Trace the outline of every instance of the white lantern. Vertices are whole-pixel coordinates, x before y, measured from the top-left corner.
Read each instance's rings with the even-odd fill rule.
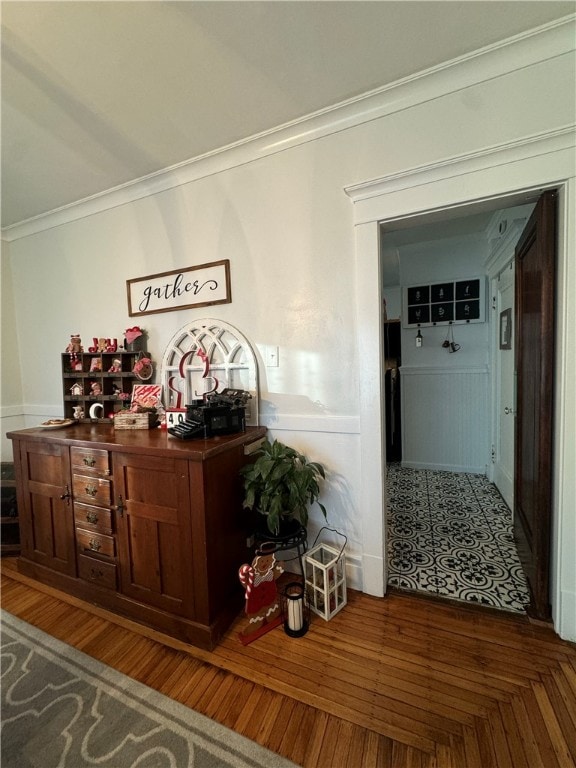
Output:
[[[304,557],[305,579],[310,610],[326,620],[330,619],[346,605],[347,599],[344,547],[340,550],[323,543],[312,548]]]

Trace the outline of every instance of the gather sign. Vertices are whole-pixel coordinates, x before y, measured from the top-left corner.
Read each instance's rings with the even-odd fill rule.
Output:
[[[127,280],[128,311],[130,316],[135,316],[231,302],[230,273],[229,259],[138,278]]]

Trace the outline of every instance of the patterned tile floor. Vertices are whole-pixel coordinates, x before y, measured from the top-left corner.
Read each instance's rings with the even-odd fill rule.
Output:
[[[529,601],[529,592],[514,542],[511,513],[495,486],[481,475],[403,468],[396,464],[389,464],[387,480],[388,502],[389,567],[388,584],[399,588],[421,591],[523,613]]]

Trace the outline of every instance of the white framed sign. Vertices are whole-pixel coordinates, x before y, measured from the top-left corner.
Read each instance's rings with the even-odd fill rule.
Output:
[[[136,316],[225,303],[231,303],[230,268],[229,259],[138,278],[126,280],[129,316]]]

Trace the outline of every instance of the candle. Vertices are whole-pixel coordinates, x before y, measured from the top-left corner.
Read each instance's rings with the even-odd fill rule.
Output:
[[[299,636],[303,634],[307,631],[304,602],[305,594],[303,586],[299,583],[291,583],[286,587],[285,596],[285,631],[292,636]]]
[[[301,631],[303,624],[303,618],[302,597],[297,597],[288,600],[288,628],[293,631]]]

